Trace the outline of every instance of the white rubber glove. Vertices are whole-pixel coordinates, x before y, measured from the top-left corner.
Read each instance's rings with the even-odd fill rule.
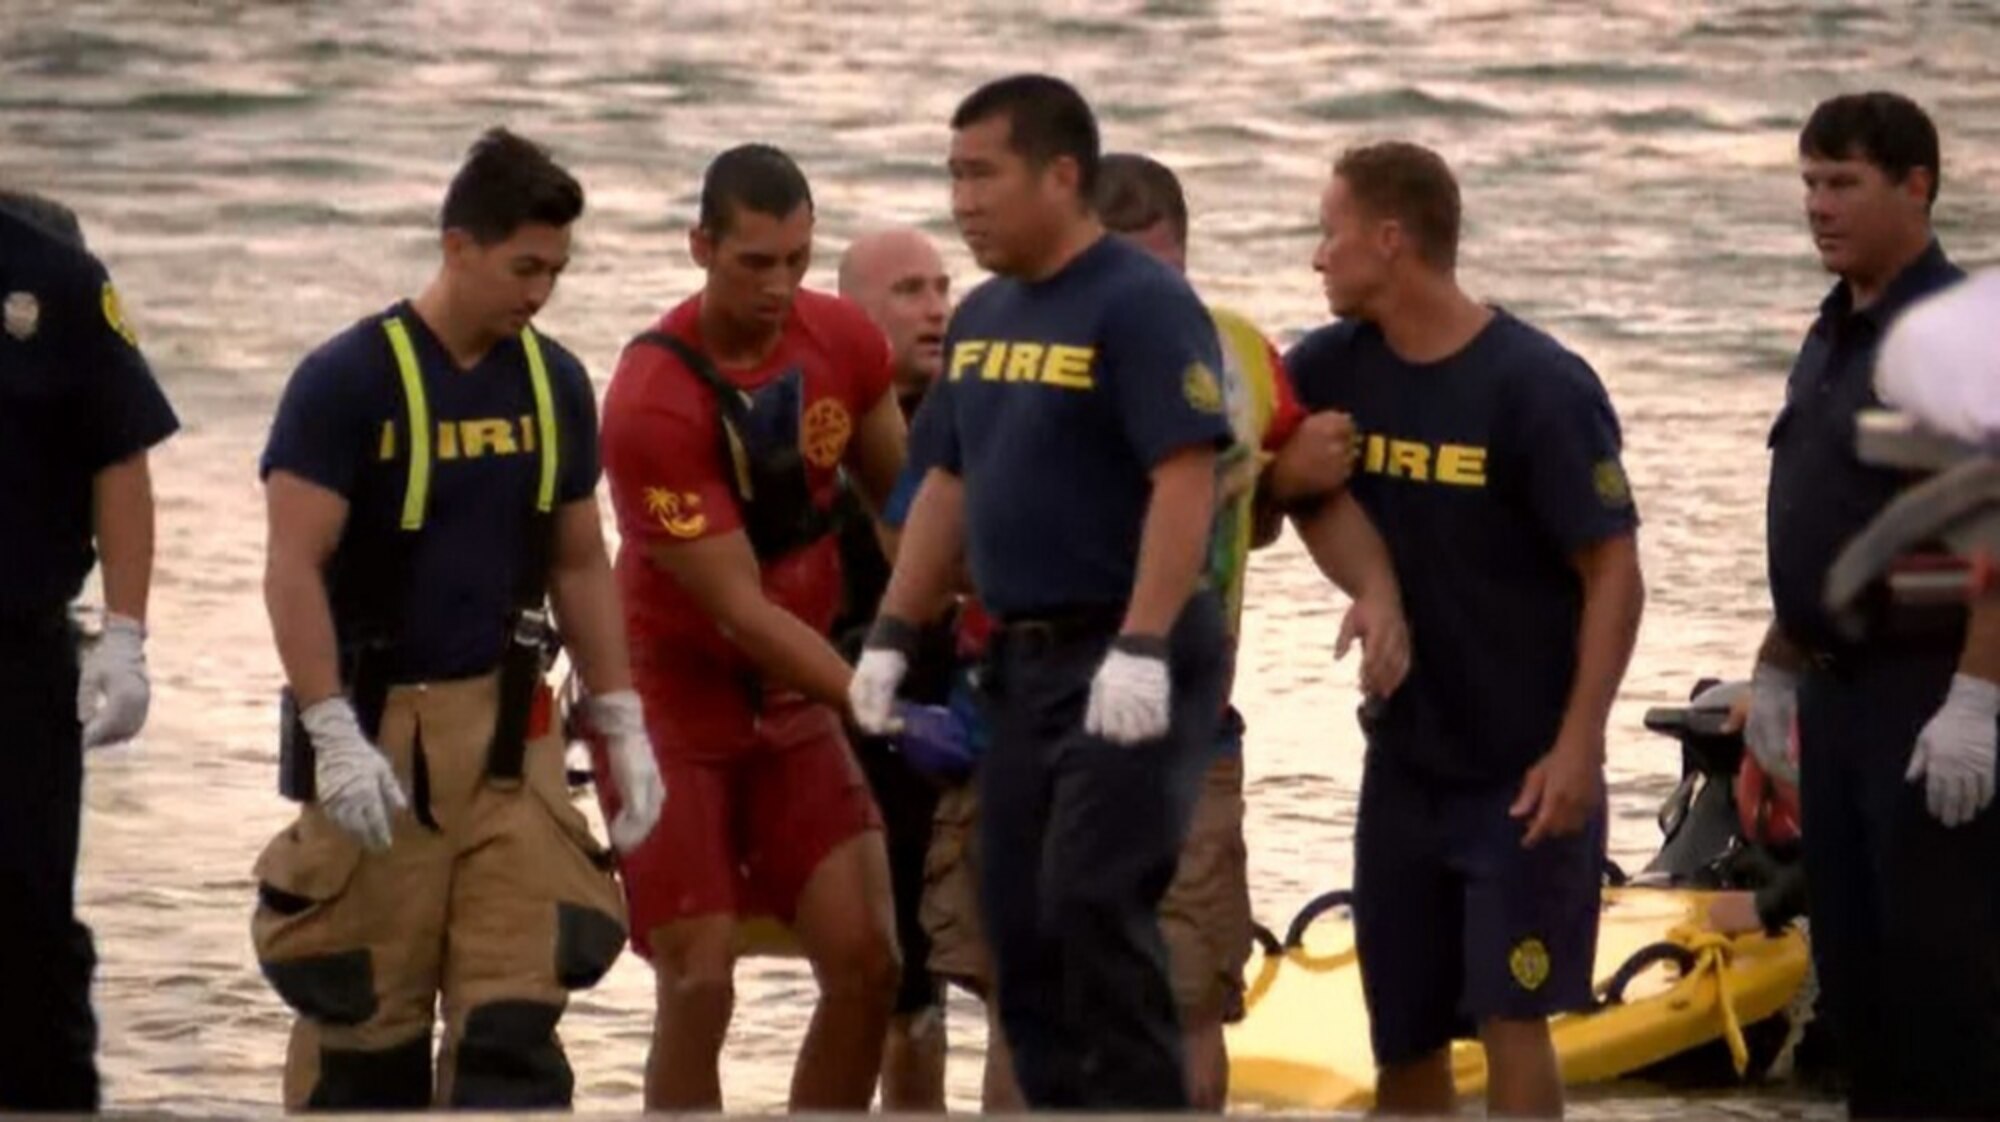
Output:
[[[362,732],[350,703],[343,697],[333,697],[314,704],[301,714],[315,753],[315,801],[333,822],[368,848],[377,852],[388,849],[392,839],[391,814],[408,806],[388,758]]]
[[[659,821],[668,793],[645,728],[641,700],[636,692],[628,689],[586,699],[583,712],[593,728],[605,739],[608,761],[621,803],[618,816],[607,826],[610,839],[619,852],[630,852],[647,837]]]
[[[1925,779],[1927,805],[1932,816],[1949,828],[1971,822],[1991,801],[1995,788],[1996,735],[2000,735],[2000,685],[1967,674],[1956,674],[1945,703],[1920,732],[1905,779],[1910,782]]]
[[[1797,713],[1798,674],[1766,663],[1758,663],[1751,678],[1752,697],[1744,735],[1746,745],[1765,773],[1776,780],[1796,786],[1800,778],[1789,751],[1791,730]]]
[[[139,734],[149,711],[150,689],[143,647],[146,636],[142,623],[120,614],[106,614],[101,636],[84,658],[81,668],[77,704],[78,720],[83,723],[82,744],[85,750],[127,741]]]
[[[914,626],[902,620],[883,615],[872,626],[848,687],[849,706],[856,726],[871,736],[890,736],[900,731],[901,723],[895,712],[896,695],[909,668],[909,652],[915,648],[917,636]]]
[[[1170,678],[1165,640],[1152,637],[1121,636],[1111,647],[1092,682],[1084,723],[1084,732],[1122,746],[1137,745],[1163,736],[1170,726]]]
[[[908,668],[908,660],[901,652],[879,648],[863,650],[849,685],[849,702],[857,728],[871,735],[884,736],[901,731],[894,709],[897,692]]]

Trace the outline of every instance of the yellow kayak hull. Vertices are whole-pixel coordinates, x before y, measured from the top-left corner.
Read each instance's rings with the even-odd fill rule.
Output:
[[[1703,922],[1712,892],[1637,887],[1606,889],[1595,975],[1600,994],[1622,966],[1645,947],[1672,942],[1693,957],[1696,965],[1684,975],[1669,961],[1642,971],[1626,988],[1623,1002],[1592,1012],[1554,1017],[1551,1032],[1566,1085],[1605,1081],[1630,1074],[1707,1044],[1734,1039],[1739,1072],[1744,1064],[1741,1030],[1787,1010],[1806,976],[1809,957],[1804,937],[1794,929],[1774,938],[1758,934],[1727,938],[1708,932]],[[1350,919],[1328,914],[1308,928],[1303,945],[1278,959],[1253,959],[1246,972],[1248,1016],[1228,1031],[1231,1099],[1235,1104],[1285,1109],[1358,1110],[1373,1105],[1375,1073]],[[1483,1093],[1487,1076],[1483,1051],[1474,1041],[1453,1045],[1452,1064],[1459,1093],[1467,1096]]]

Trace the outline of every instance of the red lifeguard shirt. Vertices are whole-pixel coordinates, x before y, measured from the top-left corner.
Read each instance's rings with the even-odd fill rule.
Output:
[[[754,715],[750,702],[754,667],[674,578],[647,559],[650,547],[689,543],[741,530],[743,521],[724,451],[715,395],[676,356],[660,346],[640,343],[626,348],[605,395],[601,452],[622,539],[616,569],[633,649],[635,675],[646,698],[657,747],[679,753],[722,756],[750,740]],[[751,392],[797,368],[803,377],[798,430],[814,502],[830,506],[855,429],[892,385],[892,354],[884,335],[855,304],[835,296],[801,289],[774,352],[754,369],[721,369],[732,384]],[[836,536],[830,534],[804,549],[764,563],[761,576],[765,596],[824,635],[840,601],[842,581]],[[666,313],[654,328],[701,349],[698,295]],[[765,705],[798,696],[766,682]]]

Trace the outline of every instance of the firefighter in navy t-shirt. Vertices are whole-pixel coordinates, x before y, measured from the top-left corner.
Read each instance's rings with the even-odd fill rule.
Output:
[[[571,226],[583,209],[582,188],[537,145],[497,129],[476,143],[448,190],[441,213],[443,264],[424,293],[357,322],[308,356],[287,384],[262,461],[270,521],[265,600],[298,715],[289,747],[311,762],[287,773],[304,808],[258,858],[253,942],[267,979],[297,1015],[285,1066],[288,1109],[558,1108],[570,1105],[574,1079],[556,1030],[570,992],[596,984],[624,941],[624,907],[605,852],[568,796],[560,735],[542,682],[549,606],[589,696],[582,709],[602,739],[626,801],[608,832],[628,852],[651,832],[666,797],[640,715],[594,493],[599,471],[593,389],[579,361],[530,325],[568,261]]]
[[[1227,660],[1218,597],[1200,584],[1215,511],[1217,453],[1232,441],[1217,373],[1222,363],[1213,324],[1184,280],[1146,253],[1105,235],[1090,206],[1099,150],[1095,120],[1083,98],[1059,80],[1027,74],[983,86],[957,109],[951,153],[954,212],[969,249],[996,277],[964,299],[947,332],[945,374],[919,412],[915,440],[931,464],[907,522],[888,591],[850,688],[855,720],[866,730],[886,733],[917,629],[950,599],[962,551],[982,605],[998,619],[986,669],[994,741],[980,765],[982,907],[996,960],[1000,1016],[1024,1097],[1032,1108],[1181,1109],[1187,1105],[1180,1038],[1155,910],[1173,874],[1221,709]]]
[[[1635,539],[1637,517],[1620,460],[1620,429],[1591,367],[1541,331],[1466,296],[1454,281],[1460,195],[1448,167],[1431,151],[1390,142],[1343,155],[1322,198],[1323,239],[1314,259],[1338,322],[1306,337],[1285,358],[1304,406],[1351,413],[1365,444],[1351,489],[1390,548],[1410,629],[1413,668],[1399,691],[1363,711],[1368,744],[1356,834],[1356,937],[1378,1068],[1378,1105],[1391,1112],[1451,1113],[1453,1089],[1448,1043],[1476,1031],[1490,1062],[1489,1107],[1496,1112],[1549,1114],[1561,1110],[1561,1086],[1545,1018],[1590,1004],[1604,838],[1604,728],[1638,628],[1643,596]]]

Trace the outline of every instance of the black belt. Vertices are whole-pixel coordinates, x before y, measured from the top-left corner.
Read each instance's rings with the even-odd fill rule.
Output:
[[[1800,647],[1801,660],[1805,667],[1830,675],[1848,675],[1871,667],[1922,659],[1933,659],[1943,662],[1954,662],[1958,656],[1959,645],[1915,642],[1884,642],[1833,647]]]
[[[1011,653],[1031,654],[1083,641],[1103,639],[1115,634],[1124,621],[1125,609],[1122,605],[1066,608],[1007,615],[998,620],[992,638],[995,647]]]

